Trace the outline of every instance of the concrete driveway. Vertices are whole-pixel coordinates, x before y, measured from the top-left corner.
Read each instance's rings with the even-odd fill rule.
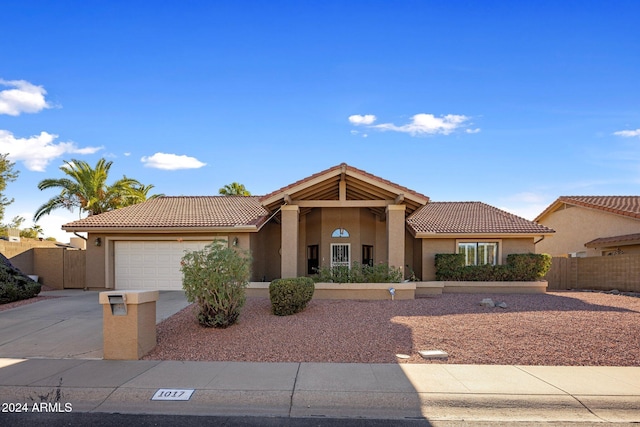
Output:
[[[98,301],[99,291],[65,290],[63,291],[42,292],[42,295],[58,297],[0,312],[0,357],[57,358],[103,359],[102,308]],[[156,323],[172,315],[188,305],[184,293],[180,291],[161,291],[156,309]]]

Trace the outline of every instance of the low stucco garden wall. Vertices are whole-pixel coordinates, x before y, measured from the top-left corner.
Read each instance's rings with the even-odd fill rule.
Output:
[[[545,293],[547,288],[547,281],[523,282],[491,282],[469,281],[429,281],[425,282],[379,283],[315,283],[314,299],[351,299],[374,300],[391,300],[390,287],[395,290],[394,299],[399,300],[413,299],[417,297],[425,297],[447,293],[510,293],[514,294],[537,293]],[[262,297],[269,298],[269,282],[251,282],[246,289],[246,296],[251,297]]]

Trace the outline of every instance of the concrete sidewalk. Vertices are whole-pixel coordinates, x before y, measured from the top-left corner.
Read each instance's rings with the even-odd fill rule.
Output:
[[[122,361],[67,359],[0,359],[0,403],[58,402],[63,409],[67,403],[73,412],[135,413],[140,414],[228,415],[282,417],[316,417],[393,419],[424,418],[430,421],[468,420],[494,422],[566,422],[623,423],[640,422],[640,367],[570,367],[419,364],[244,363],[238,362]],[[189,401],[157,401],[151,399],[161,389],[195,389]]]

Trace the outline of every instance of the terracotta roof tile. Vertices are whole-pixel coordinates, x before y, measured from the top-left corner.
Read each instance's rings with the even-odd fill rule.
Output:
[[[149,200],[143,203],[78,220],[64,225],[64,229],[131,228],[162,228],[166,227],[185,228],[208,228],[261,225],[267,218],[269,214],[261,205],[258,197],[228,196],[213,196],[191,197],[179,196],[181,197],[162,197]]]
[[[640,196],[560,196],[558,201],[566,203],[600,210],[634,218],[640,218]]]
[[[628,244],[630,242],[640,241],[640,233],[631,234],[615,236],[600,238],[595,239],[589,242],[585,243],[585,247],[590,247],[595,248],[602,247],[608,245],[613,245],[617,244],[622,245]]]
[[[408,225],[417,233],[455,234],[474,233],[519,233],[526,234],[553,233],[554,231],[546,227],[481,202],[430,202],[411,215],[407,220]]]

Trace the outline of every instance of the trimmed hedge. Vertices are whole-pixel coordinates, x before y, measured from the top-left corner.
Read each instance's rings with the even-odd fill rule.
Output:
[[[30,298],[37,296],[41,290],[41,285],[34,281],[12,265],[7,258],[0,254],[0,304],[3,304]]]
[[[391,267],[385,263],[379,263],[372,266],[355,261],[349,266],[340,266],[328,267],[324,266],[318,269],[316,275],[312,276],[314,282],[331,283],[398,283],[402,281],[403,277],[403,273],[399,268]]]
[[[312,279],[307,277],[300,277],[296,278],[278,279],[271,282],[269,286],[269,293],[273,315],[283,316],[295,314],[303,310],[312,298],[315,290],[315,285]]]
[[[436,280],[445,281],[536,281],[544,277],[551,265],[551,256],[547,254],[538,254],[529,253],[525,254],[508,254],[506,265],[476,265],[464,266],[464,255],[460,254],[436,254],[435,258],[436,274]]]

